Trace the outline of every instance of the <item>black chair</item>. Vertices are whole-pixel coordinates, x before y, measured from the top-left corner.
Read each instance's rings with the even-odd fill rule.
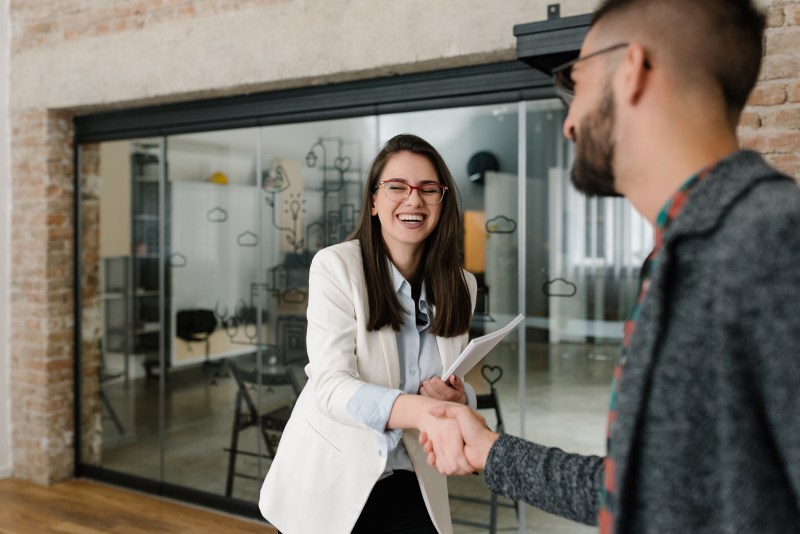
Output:
[[[490,387],[489,393],[476,395],[477,399],[477,410],[493,410],[496,418],[495,432],[504,433],[504,425],[498,397],[495,385],[503,376],[502,367],[485,364],[481,367],[481,374]],[[452,522],[456,524],[488,529],[491,534],[495,534],[497,530],[497,510],[499,506],[517,509],[517,504],[504,503],[498,502],[498,494],[491,493],[489,500],[457,495],[450,495],[450,498],[477,504],[489,504],[489,519],[487,523],[453,517]]]
[[[118,434],[123,435],[125,430],[117,413],[106,394],[104,383],[108,381],[114,380],[123,376],[123,372],[113,373],[109,373],[104,370],[104,366],[101,358],[100,375],[100,396],[103,407],[105,408]]]
[[[302,365],[265,365],[269,358],[264,355],[260,373],[257,367],[257,357],[255,353],[229,359],[228,366],[237,384],[234,415],[231,433],[230,447],[224,451],[228,452],[228,467],[225,496],[232,497],[235,476],[252,480],[260,480],[259,476],[236,471],[237,455],[242,455],[269,459],[274,458],[280,436],[288,420],[295,402],[305,384],[305,376]],[[265,446],[265,453],[239,449],[239,434],[250,427],[258,427]]]
[[[217,320],[213,310],[207,309],[200,308],[196,309],[191,309],[179,310],[176,315],[176,333],[177,337],[185,341],[190,350],[192,342],[203,342],[205,345],[205,364],[210,364],[210,337],[217,327]]]

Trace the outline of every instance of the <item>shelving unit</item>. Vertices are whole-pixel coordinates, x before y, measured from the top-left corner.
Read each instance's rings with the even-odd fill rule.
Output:
[[[123,355],[124,375],[127,381],[129,374],[130,335],[128,318],[130,310],[129,287],[129,256],[112,256],[103,258],[101,270],[102,289],[103,321],[104,328],[102,344],[104,353],[115,353]],[[104,359],[102,365],[106,365]]]
[[[160,243],[161,206],[160,160],[157,151],[159,145],[134,145],[131,157],[131,205],[132,209],[131,280],[130,288],[131,302],[131,331],[130,353],[143,355],[143,365],[148,376],[153,376],[153,370],[158,368],[161,349],[162,329],[168,326],[167,321],[161,321],[159,304],[162,292],[168,307],[168,286],[160,287],[160,271],[165,268],[165,262],[159,254],[166,254],[167,246]],[[169,206],[168,199],[164,199],[164,205]],[[164,331],[164,339],[168,339],[168,333]],[[164,192],[166,196],[167,187],[165,183]],[[170,235],[166,230],[163,235]],[[165,310],[165,317],[170,315]]]

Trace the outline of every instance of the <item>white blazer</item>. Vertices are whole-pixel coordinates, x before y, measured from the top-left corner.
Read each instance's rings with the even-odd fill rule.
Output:
[[[309,379],[296,404],[282,435],[276,456],[272,462],[261,490],[259,506],[263,516],[282,532],[289,534],[350,533],[354,526],[375,484],[384,471],[387,459],[377,453],[376,432],[352,417],[345,408],[361,383],[367,382],[392,388],[399,388],[400,372],[395,332],[388,326],[374,332],[367,332],[368,304],[359,241],[349,241],[317,252],[310,268],[307,343],[309,362],[305,369]],[[427,464],[425,454],[418,442],[418,432],[406,430],[403,434],[403,441],[416,473],[427,508],[438,531],[443,534],[452,533],[446,478]],[[447,368],[467,345],[468,334],[452,338],[436,337],[443,368]],[[476,284],[474,276],[465,272],[473,307],[475,302]]]

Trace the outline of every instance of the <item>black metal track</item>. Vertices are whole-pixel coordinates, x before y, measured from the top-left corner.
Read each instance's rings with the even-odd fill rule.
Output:
[[[369,115],[545,98],[554,96],[550,78],[518,61],[500,63],[318,86],[125,110],[75,117],[76,142],[83,143],[215,130],[344,118]]]

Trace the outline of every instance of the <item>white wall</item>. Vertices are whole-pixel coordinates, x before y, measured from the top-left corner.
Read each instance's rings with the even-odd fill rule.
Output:
[[[111,141],[100,144],[100,220],[105,222],[100,233],[100,257],[129,255],[131,247],[131,190],[130,143],[126,141]],[[114,221],[110,225],[107,221]]]
[[[8,97],[10,52],[9,0],[0,0],[0,479],[11,477],[10,414],[10,406],[8,376],[9,362],[9,267],[11,254],[10,247],[10,156],[9,152],[10,130],[8,113],[9,107]]]

